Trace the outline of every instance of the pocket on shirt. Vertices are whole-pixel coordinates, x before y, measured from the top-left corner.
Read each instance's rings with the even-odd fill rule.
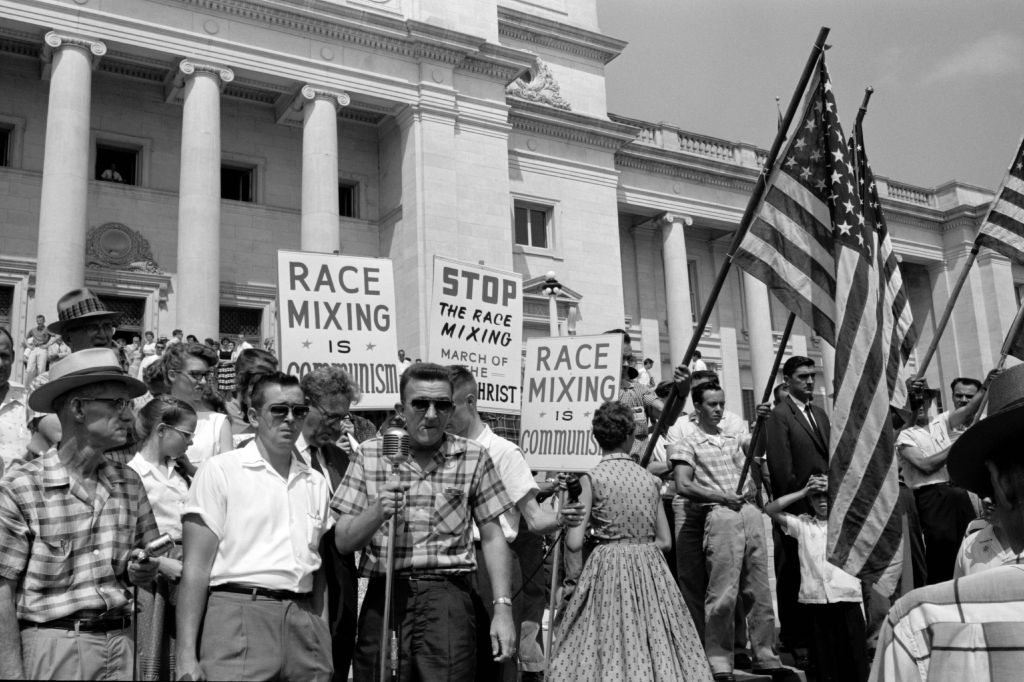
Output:
[[[468,511],[466,497],[462,490],[438,493],[435,495],[434,524],[437,532],[446,534],[459,535],[465,531],[468,523]]]
[[[48,591],[57,588],[69,588],[72,583],[73,573],[72,540],[70,533],[57,533],[42,537],[38,537],[32,547],[27,569],[28,576],[35,580],[44,581]]]

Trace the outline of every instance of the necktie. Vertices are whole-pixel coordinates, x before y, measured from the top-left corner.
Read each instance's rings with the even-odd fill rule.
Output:
[[[310,447],[309,449],[311,466],[317,471],[326,476],[326,474],[323,469],[320,463],[319,458],[319,452],[318,448]]]
[[[820,435],[820,431],[813,415],[810,402],[805,405],[805,413],[807,417],[808,421],[812,428],[814,432]]]

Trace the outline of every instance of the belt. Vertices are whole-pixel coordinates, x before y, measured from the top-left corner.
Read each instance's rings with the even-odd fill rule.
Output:
[[[263,597],[279,601],[291,600],[292,601],[299,601],[311,598],[312,592],[307,592],[301,593],[284,590],[278,590],[252,586],[235,583],[227,583],[210,587],[210,592],[223,592],[247,595],[254,599],[257,597]]]
[[[35,627],[71,630],[78,632],[106,632],[125,629],[131,627],[131,618],[127,616],[115,618],[76,618],[72,616],[39,623],[22,620],[19,621],[19,629],[23,630]]]
[[[394,579],[397,581],[409,583],[420,582],[448,582],[468,590],[470,586],[468,578],[469,574],[465,572],[453,573],[427,572],[407,572],[399,573],[395,572]],[[386,576],[376,576],[370,579],[376,581],[384,581]]]

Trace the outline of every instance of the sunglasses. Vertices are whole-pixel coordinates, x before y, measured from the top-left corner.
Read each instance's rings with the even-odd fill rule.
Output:
[[[121,412],[132,405],[132,400],[125,398],[110,398],[88,397],[80,397],[78,399],[84,402],[101,402],[106,403],[112,407],[117,412]]]
[[[208,370],[206,371],[194,370],[196,371],[180,371],[177,373],[186,375],[195,383],[212,380],[213,372]]]
[[[194,441],[194,432],[190,431],[168,424],[163,424],[168,428],[172,429],[180,434],[185,437],[187,445],[192,445]]]
[[[266,407],[272,418],[284,420],[290,413],[295,420],[304,420],[308,415],[311,409],[309,405],[301,404],[290,404],[282,403],[280,404],[273,404]]]
[[[426,413],[432,404],[437,413],[449,413],[454,409],[454,405],[453,401],[446,399],[434,400],[422,398],[414,398],[408,402],[412,409],[418,413]]]

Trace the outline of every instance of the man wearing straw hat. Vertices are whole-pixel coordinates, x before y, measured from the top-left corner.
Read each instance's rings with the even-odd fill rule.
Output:
[[[130,584],[148,584],[156,575],[156,562],[139,563],[136,550],[157,537],[157,528],[142,482],[134,471],[105,457],[104,450],[124,443],[132,417],[131,400],[145,392],[145,385],[124,373],[113,350],[98,348],[76,352],[51,367],[50,380],[31,394],[28,405],[34,410],[57,413],[63,435],[59,448],[52,448],[35,460],[14,464],[0,482],[0,678],[59,679],[131,679],[132,671],[131,619],[127,590]]]
[[[993,524],[999,526],[1008,543],[1007,564],[970,576],[916,589],[899,600],[890,612],[881,632],[870,680],[1017,680],[1024,669],[1024,564],[1020,563],[1024,552],[1024,459],[1019,452],[1024,433],[1024,364],[1002,372],[989,385],[989,416],[965,431],[951,447],[946,463],[950,477],[965,489],[994,501]]]

